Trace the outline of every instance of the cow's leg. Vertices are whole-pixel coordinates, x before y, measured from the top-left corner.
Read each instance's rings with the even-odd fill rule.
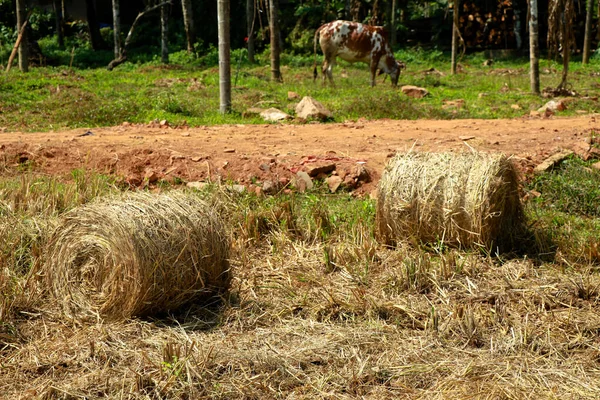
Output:
[[[323,75],[323,85],[324,83],[325,85],[327,77],[329,80],[331,85],[334,86],[332,71],[335,64],[335,56],[328,54],[326,54],[324,59],[322,71]]]
[[[380,58],[381,57],[376,57],[374,55],[371,59],[370,67],[371,77],[371,87],[375,86],[376,79],[376,75]]]

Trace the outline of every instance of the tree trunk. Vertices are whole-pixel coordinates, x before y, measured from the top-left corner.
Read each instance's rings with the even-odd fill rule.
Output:
[[[186,35],[187,43],[187,51],[191,54],[194,50],[194,45],[196,41],[196,36],[194,23],[193,12],[192,0],[182,0],[182,10]]]
[[[532,94],[540,95],[539,61],[539,41],[538,18],[538,7],[537,0],[529,0],[530,13],[529,26],[530,54],[530,87]]]
[[[160,15],[161,23],[161,61],[164,65],[169,63],[168,36],[168,16],[169,8],[168,10],[169,5],[166,4],[161,7],[161,17]]]
[[[18,47],[18,58],[19,68],[21,72],[28,72],[28,45],[27,30],[22,28],[24,25],[27,18],[26,7],[26,0],[16,0],[17,22],[17,29],[20,35],[22,35],[20,43]]]
[[[389,0],[387,1],[391,1],[391,5],[390,26],[390,45],[393,49],[395,46],[397,41],[396,34],[397,36],[396,29],[396,18],[397,0]]]
[[[254,46],[254,21],[255,15],[254,0],[246,0],[246,10],[247,32],[248,59],[250,63],[255,63],[254,56],[255,51]]]
[[[270,44],[271,66],[272,80],[279,82],[283,82],[283,80],[280,69],[280,34],[278,14],[278,0],[270,0],[270,18],[269,23],[270,27]]]
[[[455,75],[457,71],[457,60],[458,44],[459,22],[459,0],[453,0],[453,21],[452,36],[451,59],[451,74]]]
[[[55,21],[56,29],[57,41],[59,48],[63,49],[64,45],[63,16],[62,9],[61,5],[58,0],[53,0],[53,10],[55,14]]]
[[[584,44],[582,60],[582,64],[588,64],[589,62],[591,46],[592,27],[594,10],[594,0],[587,0],[586,11],[586,18],[584,40]]]
[[[120,17],[120,7],[119,0],[112,0],[113,22],[114,49],[115,60],[121,55],[121,40]]]
[[[223,114],[228,113],[231,109],[231,79],[230,56],[230,0],[218,0],[218,36],[219,58],[219,71],[220,93],[220,112]]]
[[[100,32],[99,25],[97,19],[96,12],[94,4],[94,0],[85,0],[86,6],[86,15],[90,37],[91,45],[94,50],[98,50],[104,48],[104,44]]]

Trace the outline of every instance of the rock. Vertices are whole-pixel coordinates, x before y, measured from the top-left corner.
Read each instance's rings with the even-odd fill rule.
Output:
[[[125,180],[125,182],[131,186],[140,186],[142,183],[142,179],[137,175],[129,175]]]
[[[419,99],[424,97],[428,95],[429,93],[426,89],[419,87],[411,85],[406,85],[401,87],[401,91],[406,95],[409,97],[413,98],[417,98]]]
[[[460,109],[464,107],[465,105],[465,100],[463,99],[458,99],[456,100],[447,100],[443,101],[442,109]]]
[[[204,159],[206,159],[209,157],[205,156],[195,156],[191,158],[191,161],[196,162],[198,162]]]
[[[159,123],[161,126],[162,127],[167,127],[169,126],[169,122],[165,119],[164,119],[159,122]]]
[[[534,168],[534,173],[541,173],[553,168],[553,167],[561,162],[568,157],[574,154],[574,152],[570,150],[563,150],[547,158],[541,163]]]
[[[353,189],[355,188],[357,183],[357,179],[351,174],[347,174],[349,175],[346,175],[343,181],[343,185],[347,188],[349,189]]]
[[[327,184],[331,193],[335,193],[338,189],[343,181],[339,176],[333,175],[329,177],[325,180]]]
[[[154,171],[150,169],[145,171],[144,180],[145,181],[149,183],[155,183],[159,178],[158,174]]]
[[[471,140],[475,138],[475,136],[459,136],[459,139],[462,141],[467,141]]]
[[[207,182],[195,181],[191,181],[193,182],[188,182],[186,185],[187,187],[192,188],[199,190],[201,190],[208,186],[209,185]]]
[[[367,183],[371,181],[371,175],[369,171],[364,164],[359,164],[356,168],[356,180],[360,182],[364,182]]]
[[[279,183],[282,187],[286,187],[289,183],[289,179],[286,177],[280,177],[279,179]]]
[[[593,169],[600,170],[600,162],[597,162],[591,165],[591,166]]]
[[[270,108],[261,112],[260,115],[265,121],[281,121],[289,119],[291,119],[290,115],[278,109],[274,108]]]
[[[235,192],[240,193],[241,193],[245,192],[246,188],[244,185],[239,184],[235,184],[230,186],[229,185],[229,190],[230,189]]]
[[[309,165],[306,169],[307,174],[311,177],[315,177],[321,174],[327,174],[335,170],[336,168],[336,164],[334,163],[328,163],[324,164]]]
[[[522,109],[521,108],[518,104],[513,104],[512,106],[511,104],[511,109],[518,110]]]
[[[297,93],[292,91],[288,91],[287,96],[288,100],[290,101],[295,100],[300,98],[300,95]]]
[[[566,105],[564,101],[562,100],[550,100],[543,106],[537,110],[540,113],[544,113],[548,111],[554,112],[558,112],[566,110]]]
[[[298,171],[296,175],[296,183],[295,185],[297,189],[301,192],[303,192],[307,190],[311,190],[313,188],[313,184],[312,180],[309,175],[305,172],[303,171]]]
[[[333,114],[319,102],[313,98],[309,96],[305,96],[298,104],[295,109],[297,117],[305,119],[310,119],[308,118],[323,120],[333,118]]]
[[[229,149],[224,149],[224,153],[235,153],[236,150],[233,148],[227,148]]]
[[[540,112],[535,110],[531,110],[529,115],[532,117],[538,117],[542,114]]]
[[[583,160],[586,161],[592,159],[600,159],[600,148],[594,147],[590,147],[583,155]]]
[[[264,108],[252,107],[243,112],[242,117],[247,118],[251,117],[255,117],[260,116],[261,113],[265,111],[265,109]]]
[[[278,191],[278,187],[273,181],[267,180],[263,182],[262,187],[262,192],[264,192],[266,194],[276,194]]]

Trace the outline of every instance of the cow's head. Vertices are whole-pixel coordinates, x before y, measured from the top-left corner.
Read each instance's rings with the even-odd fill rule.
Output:
[[[402,70],[406,68],[406,64],[400,61],[395,61],[393,70],[389,73],[391,80],[393,86],[397,86],[398,80]]]

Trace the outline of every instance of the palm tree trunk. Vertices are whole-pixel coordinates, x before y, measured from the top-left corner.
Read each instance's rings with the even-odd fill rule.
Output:
[[[194,51],[194,44],[196,40],[195,28],[194,24],[193,11],[192,0],[182,0],[182,10],[187,41],[187,51],[191,53]]]
[[[57,41],[59,48],[64,49],[64,36],[63,25],[64,21],[63,17],[62,8],[58,0],[53,0],[53,10],[55,14],[55,21],[56,29]]]
[[[112,0],[113,22],[114,49],[115,59],[119,58],[121,54],[121,42],[120,37],[121,39],[120,18],[120,7],[119,0]]]
[[[537,0],[529,0],[530,10],[529,30],[530,50],[530,88],[532,93],[539,95],[540,91],[539,64],[539,41],[538,18],[538,5]]]
[[[104,48],[104,43],[101,36],[95,8],[94,1],[92,0],[85,0],[86,6],[86,13],[90,38],[91,45],[94,50],[98,50]]]
[[[228,113],[231,109],[231,78],[230,55],[230,0],[218,0],[218,37],[219,59],[220,99],[220,112],[223,114]]]
[[[254,46],[254,21],[255,13],[254,0],[246,0],[246,10],[247,32],[248,59],[250,63],[255,63],[254,56],[255,51]]]
[[[20,32],[21,36],[21,41],[18,48],[18,60],[19,68],[21,72],[28,72],[28,45],[27,30],[22,28],[24,25],[27,18],[26,7],[26,0],[17,0],[16,4],[17,22],[17,28]]]
[[[271,70],[273,81],[282,82],[283,80],[280,69],[280,32],[278,14],[279,16],[278,7],[278,0],[270,0],[270,18],[269,22],[270,26]]]
[[[455,76],[457,69],[457,58],[458,46],[459,12],[459,6],[460,0],[453,0],[453,20],[452,37],[451,60],[451,74]]]
[[[164,65],[169,63],[168,36],[168,5],[166,4],[161,7],[161,61]]]
[[[592,27],[594,10],[594,0],[587,0],[586,11],[586,19],[584,39],[584,46],[582,60],[582,64],[588,64],[589,62],[591,46]]]

